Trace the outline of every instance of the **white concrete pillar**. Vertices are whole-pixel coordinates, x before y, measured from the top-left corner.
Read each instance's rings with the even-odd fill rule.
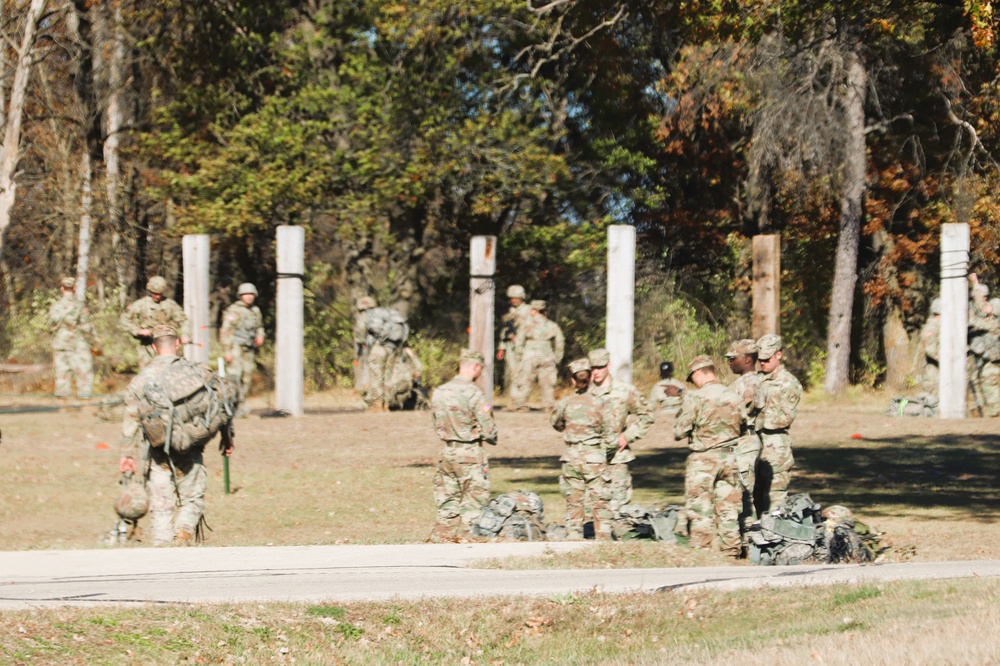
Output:
[[[477,384],[484,394],[488,402],[492,403],[494,387],[494,347],[495,280],[497,236],[474,236],[471,241],[470,250],[470,310],[469,347],[482,353],[485,358],[485,367]]]
[[[943,419],[959,419],[967,417],[967,354],[969,297],[968,266],[970,242],[969,224],[965,223],[949,223],[941,226],[941,302],[942,306],[939,359],[939,416]]]
[[[611,374],[616,380],[631,383],[633,370],[635,261],[636,235],[634,227],[626,225],[613,225],[608,227],[607,311],[606,312],[606,346],[610,355]]]
[[[303,372],[304,366],[303,323],[304,228],[295,226],[278,226],[277,234],[276,352],[275,369],[275,408],[296,416],[303,415]]]
[[[208,235],[184,235],[182,242],[184,285],[184,311],[189,323],[191,334],[191,344],[185,346],[184,356],[187,360],[208,365],[210,361],[209,285],[210,275],[210,239]]]

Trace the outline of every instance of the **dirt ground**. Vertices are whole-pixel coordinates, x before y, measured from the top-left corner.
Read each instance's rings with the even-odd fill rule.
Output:
[[[430,486],[439,447],[426,412],[366,414],[348,392],[309,396],[304,418],[262,418],[267,398],[254,400],[255,414],[237,424],[237,451],[231,462],[233,494],[223,495],[221,458],[213,451],[205,452],[211,478],[207,501],[208,543],[215,546],[417,542],[427,538],[435,516]],[[894,547],[893,559],[930,560],[1000,558],[998,470],[1000,466],[1000,421],[984,419],[949,421],[884,416],[887,396],[858,396],[841,405],[806,400],[792,429],[797,465],[792,491],[807,491],[821,504],[843,504],[886,534]],[[115,523],[111,503],[116,494],[119,422],[98,420],[95,406],[74,410],[0,414],[0,547],[7,550],[94,548],[99,534]],[[523,488],[537,491],[544,499],[548,521],[560,521],[565,508],[557,484],[561,440],[542,412],[510,413],[497,409],[501,444],[489,451],[494,493]],[[686,448],[672,438],[672,418],[662,418],[636,447],[634,468],[635,502],[681,502]],[[0,397],[0,411],[59,404],[52,400]]]

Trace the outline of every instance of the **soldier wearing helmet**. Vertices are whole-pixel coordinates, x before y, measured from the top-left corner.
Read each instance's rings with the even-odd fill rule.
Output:
[[[167,282],[162,276],[153,276],[147,283],[148,295],[132,303],[121,316],[119,322],[122,330],[138,340],[142,346],[139,353],[138,363],[140,370],[147,365],[155,355],[152,345],[152,330],[159,325],[169,325],[178,330],[181,344],[190,343],[189,323],[181,306],[165,295],[167,291]]]
[[[535,300],[530,303],[530,314],[521,324],[514,347],[518,355],[518,375],[512,393],[512,401],[515,410],[528,410],[527,402],[533,385],[536,380],[541,390],[544,409],[551,410],[555,404],[554,389],[557,377],[557,368],[563,359],[565,342],[564,335],[560,327],[545,315],[547,308],[546,301]]]
[[[496,356],[497,360],[504,362],[503,384],[505,390],[510,391],[513,385],[518,369],[520,358],[515,348],[517,340],[518,331],[531,312],[529,305],[525,302],[526,293],[523,287],[515,284],[508,287],[506,294],[510,303],[510,309],[502,316],[500,334],[500,340]]]
[[[250,391],[255,364],[256,350],[264,343],[264,330],[261,310],[254,304],[259,292],[252,283],[241,283],[237,290],[238,300],[224,310],[219,334],[219,339],[227,369],[226,373],[239,378],[241,391],[240,396],[241,412],[245,414],[246,399]]]
[[[88,311],[82,300],[77,300],[74,294],[76,282],[76,278],[68,277],[60,281],[60,298],[51,306],[48,316],[48,325],[52,338],[53,357],[55,373],[55,395],[61,398],[71,396],[72,382],[75,378],[78,398],[91,398],[94,378],[92,352],[93,330]]]

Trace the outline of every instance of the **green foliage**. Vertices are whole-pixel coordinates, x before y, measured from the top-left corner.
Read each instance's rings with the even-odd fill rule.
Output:
[[[310,606],[305,609],[305,613],[307,616],[328,618],[341,619],[346,617],[346,609],[335,606]]]
[[[880,588],[868,585],[863,585],[835,594],[830,602],[833,607],[839,607],[870,599],[878,598],[883,594]]]

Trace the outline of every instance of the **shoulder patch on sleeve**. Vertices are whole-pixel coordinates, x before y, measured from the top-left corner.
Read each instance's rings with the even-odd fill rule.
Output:
[[[488,403],[484,403],[482,410],[484,413],[488,413],[492,410],[492,405]]]

